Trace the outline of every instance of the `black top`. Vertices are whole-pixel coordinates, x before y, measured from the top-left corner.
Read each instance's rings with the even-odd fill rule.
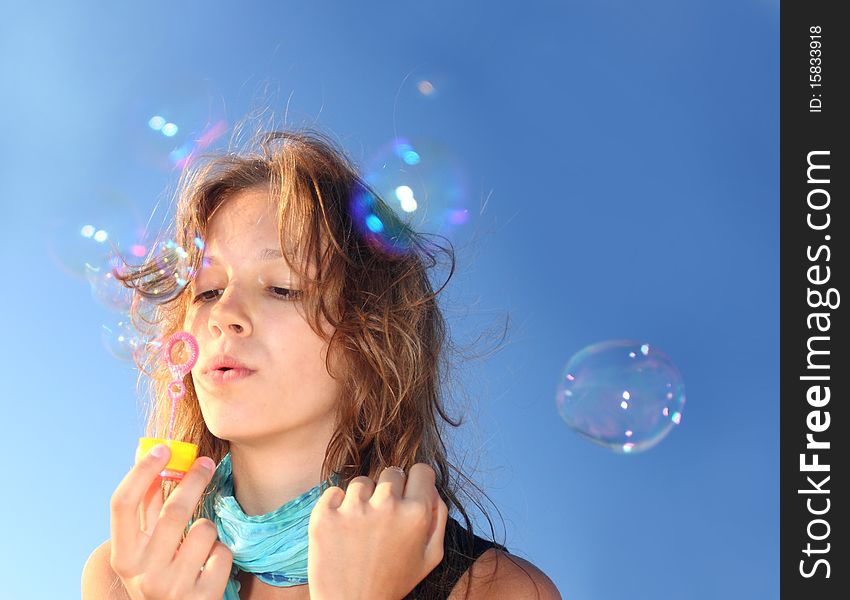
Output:
[[[469,548],[468,531],[453,518],[448,516],[444,541],[444,554],[443,561],[423,580],[418,584],[405,600],[445,600],[461,577],[475,561],[479,557],[487,550],[494,547],[505,552],[509,552],[505,546],[474,535],[473,546]]]

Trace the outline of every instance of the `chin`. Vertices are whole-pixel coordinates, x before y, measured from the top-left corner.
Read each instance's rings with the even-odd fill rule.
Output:
[[[234,425],[242,420],[235,412],[235,405],[218,399],[199,399],[199,405],[201,413],[207,428],[214,436],[220,439],[228,439],[234,432]]]
[[[201,412],[207,428],[216,438],[227,441],[250,439],[255,439],[258,435],[262,435],[265,431],[258,431],[258,425],[262,426],[265,422],[262,417],[248,411],[249,407],[243,404],[214,399],[200,402]]]

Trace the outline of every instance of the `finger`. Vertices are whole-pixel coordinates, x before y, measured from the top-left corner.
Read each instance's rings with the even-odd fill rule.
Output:
[[[370,478],[366,476],[358,476],[350,481],[345,492],[345,496],[343,500],[341,508],[358,503],[364,503],[369,501],[373,494],[375,489],[375,482]]]
[[[162,506],[163,500],[162,479],[160,474],[154,480],[146,491],[139,509],[140,515],[141,530],[149,537],[152,533]],[[135,460],[136,465],[143,459],[145,455],[142,451],[139,445],[136,449]]]
[[[434,495],[435,491],[436,474],[432,467],[424,463],[416,463],[410,468],[404,492],[404,499],[407,499],[420,501],[430,508],[433,508],[433,504],[436,500]]]
[[[400,467],[386,467],[380,474],[375,490],[372,496],[373,501],[382,499],[390,496],[394,496],[401,500],[403,495],[407,477],[405,471]]]
[[[194,512],[200,498],[213,475],[213,461],[207,457],[198,458],[164,503],[148,547],[151,567],[164,569],[171,561],[176,552],[187,524]],[[205,464],[211,465],[206,469]]]
[[[208,519],[203,518],[194,522],[190,528],[184,541],[180,546],[174,562],[174,566],[178,579],[190,581],[193,585],[200,574],[200,569],[208,559],[215,543],[218,539],[218,533],[215,524]]]
[[[425,550],[425,558],[428,563],[437,566],[443,559],[444,549],[444,542],[448,512],[448,507],[441,497],[439,498],[434,508],[434,517],[431,532]]]
[[[232,553],[222,542],[215,542],[213,549],[210,554],[202,571],[197,579],[196,586],[202,596],[207,597],[221,597],[227,584],[232,568]]]
[[[341,505],[344,499],[346,492],[337,486],[329,486],[320,496],[315,505],[311,513],[311,518],[313,513],[320,513],[330,509],[338,509]]]
[[[162,481],[161,477],[157,477],[150,486],[145,494],[140,510],[141,520],[141,529],[149,538],[152,534],[154,529],[163,504],[163,498]]]
[[[110,528],[112,556],[134,561],[145,547],[140,520],[140,504],[146,492],[168,462],[171,450],[164,445],[165,453],[161,456],[156,456],[150,453],[138,462],[125,476],[117,487],[110,500]]]

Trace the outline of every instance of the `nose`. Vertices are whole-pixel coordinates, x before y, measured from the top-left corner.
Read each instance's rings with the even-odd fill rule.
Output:
[[[237,323],[232,323],[227,326],[237,334],[239,334],[244,330],[243,326]],[[217,324],[215,324],[212,326],[216,328],[220,331],[223,331],[224,328]]]
[[[237,335],[250,335],[252,328],[250,320],[244,308],[231,293],[233,288],[224,291],[212,308],[210,313],[208,325],[211,332],[214,336],[222,335],[226,332]]]

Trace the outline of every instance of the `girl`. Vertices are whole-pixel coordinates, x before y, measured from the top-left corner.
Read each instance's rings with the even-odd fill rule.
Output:
[[[552,582],[532,564],[508,553],[507,547],[477,536],[457,493],[461,490],[446,456],[442,422],[458,426],[444,411],[440,386],[445,326],[427,270],[437,264],[438,250],[454,261],[452,250],[435,246],[394,219],[392,211],[369,189],[341,150],[320,133],[309,131],[267,133],[256,138],[257,150],[207,157],[183,172],[180,183],[174,236],[192,273],[185,288],[175,283],[181,261],[159,256],[119,274],[124,284],[136,290],[133,315],[139,321],[139,297],[158,301],[154,322],[163,338],[178,330],[190,331],[198,341],[201,356],[185,381],[186,397],[178,403],[172,438],[198,444],[200,457],[179,485],[158,480],[169,454],[140,456],[111,498],[111,538],[91,555],[83,573],[83,598],[331,599],[561,598]],[[153,408],[145,431],[150,437],[167,429],[171,406],[166,390],[171,375],[153,352],[140,365],[153,381]],[[364,205],[385,224],[383,238],[362,225]],[[465,527],[448,515],[450,507],[463,516]]]

